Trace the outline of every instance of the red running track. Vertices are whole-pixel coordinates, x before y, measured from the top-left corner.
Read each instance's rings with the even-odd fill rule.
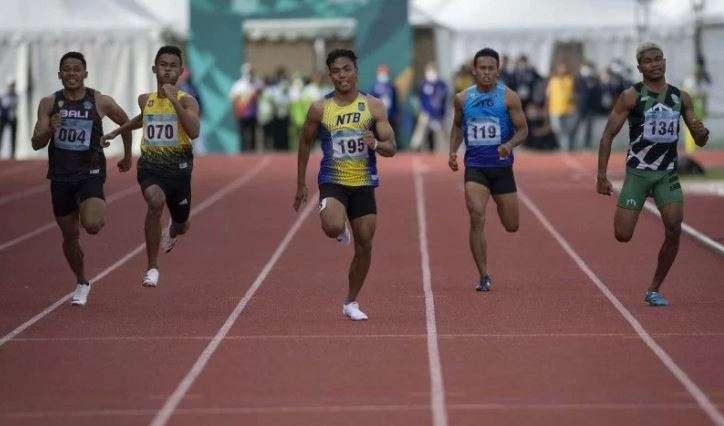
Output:
[[[507,235],[490,205],[486,229],[494,288],[488,295],[472,291],[475,272],[468,246],[461,173],[451,174],[443,157],[404,154],[380,161],[379,217],[371,271],[360,299],[371,320],[360,324],[343,319],[340,313],[351,249],[323,238],[313,205],[306,216],[292,212],[296,158],[290,155],[199,158],[195,169],[192,229],[171,254],[161,256],[161,285],[155,289],[141,288],[144,203],[138,191],[109,204],[107,226],[97,237],[83,236],[89,278],[106,273],[94,286],[87,307],[77,309],[64,302],[51,311],[46,308],[73,290],[73,280],[60,251],[60,233],[54,228],[0,252],[0,410],[0,424],[144,425],[155,424],[328,425],[332,424],[575,425],[719,425],[724,407],[724,332],[723,257],[684,236],[680,253],[663,289],[673,304],[668,309],[651,309],[642,303],[662,236],[657,217],[643,214],[633,242],[622,246],[612,236],[613,199],[593,193],[594,159],[589,155],[566,156],[520,153],[515,169],[521,196],[521,230]],[[9,201],[3,209],[14,217],[12,227],[3,226],[0,242],[52,220],[48,193]],[[43,182],[34,165],[12,164],[14,180],[0,184],[0,195],[18,192]],[[106,194],[134,184],[134,176],[113,173],[106,184]],[[713,218],[693,202],[686,212],[704,222]],[[638,334],[622,314],[622,309],[641,325]],[[609,290],[618,307],[593,283],[592,277]],[[426,222],[422,227],[417,204],[423,196]],[[429,271],[431,294],[424,291],[423,271]],[[704,207],[721,211],[723,202],[715,199]],[[8,338],[23,322],[28,327]],[[423,185],[415,190],[416,172]]]

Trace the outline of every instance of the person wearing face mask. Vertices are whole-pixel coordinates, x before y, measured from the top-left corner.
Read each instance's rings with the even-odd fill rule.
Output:
[[[397,133],[398,115],[398,107],[397,90],[390,80],[390,76],[389,67],[385,64],[380,64],[377,69],[376,81],[371,90],[370,94],[380,99],[385,106],[387,110],[389,120],[394,132]]]
[[[571,142],[571,147],[572,151],[576,146],[583,148],[591,148],[593,144],[592,135],[593,127],[601,100],[601,85],[593,66],[590,62],[584,62],[580,68],[579,74],[575,80],[575,97],[577,114],[573,132],[574,138]],[[583,130],[582,137],[578,138],[581,127]]]
[[[420,110],[417,122],[411,141],[410,149],[420,151],[422,147],[423,141],[427,139],[428,133],[432,129],[434,136],[434,146],[432,150],[441,149],[445,141],[445,135],[442,128],[442,121],[444,117],[448,90],[447,85],[440,79],[433,63],[428,63],[426,67],[424,81],[421,83],[419,92]]]

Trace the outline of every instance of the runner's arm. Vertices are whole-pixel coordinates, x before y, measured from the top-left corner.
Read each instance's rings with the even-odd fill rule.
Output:
[[[306,171],[310,154],[311,148],[316,139],[319,126],[321,122],[322,114],[321,102],[317,101],[310,106],[305,121],[303,125],[298,144],[298,162],[297,185],[297,189],[293,206],[296,211],[305,202],[308,194],[308,190],[306,184]]]
[[[508,145],[511,149],[522,144],[526,141],[528,134],[527,120],[523,111],[522,104],[518,95],[514,91],[507,89],[505,93],[505,103],[509,113],[511,121],[515,129],[514,133],[510,140],[503,145]]]
[[[682,99],[682,117],[692,135],[697,146],[704,147],[708,141],[709,131],[700,120],[695,117],[694,112],[692,99],[688,93],[681,91]]]
[[[367,97],[369,105],[375,121],[376,141],[373,134],[368,146],[371,144],[370,148],[375,150],[379,155],[386,157],[393,157],[396,152],[396,144],[394,132],[389,122],[385,105],[377,99],[371,96]]]
[[[101,112],[115,123],[121,126],[129,122],[128,114],[118,105],[112,97],[105,95],[100,95],[99,100],[100,105],[99,105]],[[120,133],[122,137],[124,148],[124,158],[131,158],[132,142],[132,135],[130,129],[118,133]]]
[[[197,101],[192,95],[186,95],[177,100],[173,100],[171,101],[177,113],[179,121],[189,138],[196,139],[199,135],[200,129],[199,106]]]
[[[60,117],[56,114],[51,117],[53,97],[44,97],[41,101],[38,107],[37,116],[37,120],[34,129],[33,135],[31,139],[33,149],[37,151],[45,147],[49,142],[60,122]]]
[[[597,191],[602,194],[608,195],[612,194],[611,185],[606,176],[608,163],[610,157],[611,147],[615,137],[628,117],[636,102],[636,94],[634,88],[629,88],[620,95],[609,117],[607,122],[599,144],[597,183]]]
[[[462,142],[461,128],[462,122],[462,93],[462,92],[455,95],[453,102],[454,111],[453,120],[450,137],[449,166],[453,171],[458,171],[457,153]]]

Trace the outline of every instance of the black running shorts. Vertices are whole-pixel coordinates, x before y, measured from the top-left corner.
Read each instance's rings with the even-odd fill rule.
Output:
[[[55,217],[63,217],[78,211],[80,204],[84,201],[90,198],[97,198],[105,200],[103,188],[104,182],[103,178],[99,177],[89,177],[76,182],[51,181],[51,196],[53,211]]]
[[[173,222],[178,223],[184,223],[189,219],[191,204],[191,175],[181,175],[173,177],[161,175],[150,170],[138,168],[137,180],[143,192],[150,186],[155,185],[159,186],[165,195],[167,205]]]
[[[493,167],[489,168],[471,167],[465,167],[465,182],[472,181],[480,184],[488,188],[491,194],[495,195],[511,193],[515,193],[517,190],[512,167]]]
[[[329,183],[319,184],[320,193],[319,198],[320,202],[326,198],[333,198],[344,204],[348,218],[351,222],[351,220],[370,214],[377,214],[377,209],[374,191],[374,187],[368,186],[352,187]]]

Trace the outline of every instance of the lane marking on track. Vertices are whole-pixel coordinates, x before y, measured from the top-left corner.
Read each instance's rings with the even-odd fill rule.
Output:
[[[249,171],[208,197],[190,211],[190,216],[197,214],[204,210],[230,193],[248,182],[266,167],[270,161],[270,157],[266,157]],[[24,323],[0,339],[0,347],[39,321],[52,312],[71,298],[73,292],[70,292]],[[94,284],[141,252],[146,247],[143,242],[90,280],[90,284]],[[137,187],[131,187],[135,190]]]
[[[317,208],[317,199],[319,194],[317,192],[308,202],[274,252],[264,267],[243,297],[208,344],[189,371],[153,418],[151,425],[156,426],[165,425],[176,410],[178,406],[196,379],[201,373],[239,316],[255,293],[260,287],[286,249],[289,244],[311,212]]]
[[[438,339],[521,339],[538,338],[542,339],[549,338],[613,338],[636,339],[640,337],[635,333],[512,333],[496,334],[474,333],[465,333],[461,334],[438,334]],[[161,336],[108,336],[86,337],[15,337],[12,342],[25,342],[29,343],[38,342],[44,343],[51,342],[119,342],[176,340],[180,341],[189,340],[209,340],[214,337],[210,335],[189,336],[185,335],[163,335]],[[223,340],[283,340],[328,339],[416,339],[427,338],[428,334],[327,334],[301,334],[299,335],[227,335]],[[724,332],[705,332],[703,333],[652,333],[651,335],[658,338],[677,337],[724,337]]]
[[[724,426],[724,417],[706,395],[673,360],[668,354],[652,337],[641,324],[591,269],[566,240],[556,229],[530,198],[519,188],[518,193],[519,197],[530,211],[534,214],[544,227],[554,238],[568,255],[609,301],[630,325],[643,341],[660,360],[676,379],[680,382],[701,408],[717,426]]]
[[[57,225],[55,221],[51,221],[33,230],[8,241],[4,243],[0,244],[0,251],[4,250],[40,234],[53,228]],[[109,205],[114,202],[129,195],[140,191],[137,184],[116,192],[106,198],[106,205]]]
[[[536,411],[588,411],[593,410],[638,411],[642,410],[655,411],[666,411],[699,410],[698,404],[692,403],[564,403],[560,404],[530,403],[515,404],[498,403],[494,404],[448,404],[448,409],[458,411],[519,411],[523,410]],[[282,406],[253,407],[193,408],[186,409],[180,408],[175,411],[175,415],[227,415],[238,414],[325,413],[370,412],[423,411],[429,411],[429,405],[421,404],[398,404],[396,405],[335,405],[313,406],[296,405]],[[55,411],[24,411],[8,412],[0,414],[0,418],[17,419],[72,417],[149,416],[156,412],[152,409],[131,409],[124,409]]]
[[[724,255],[724,245],[718,242],[685,222],[682,222],[682,231],[697,241],[719,254]],[[576,159],[566,154],[563,158],[565,163],[575,171],[579,172],[585,169]],[[648,200],[644,203],[644,208],[649,212],[659,217],[661,216],[654,203]],[[619,182],[617,183],[613,183],[614,191],[615,193],[619,194],[623,183]]]
[[[0,206],[11,202],[20,199],[31,196],[37,194],[49,191],[50,186],[47,182],[42,184],[36,185],[22,191],[0,197]]]
[[[435,305],[431,282],[431,272],[428,245],[427,228],[422,170],[423,166],[419,163],[418,158],[413,158],[413,168],[420,250],[423,287],[425,296],[427,340],[430,379],[431,403],[433,426],[444,426],[448,425],[444,386],[438,342],[438,336],[436,326]]]

